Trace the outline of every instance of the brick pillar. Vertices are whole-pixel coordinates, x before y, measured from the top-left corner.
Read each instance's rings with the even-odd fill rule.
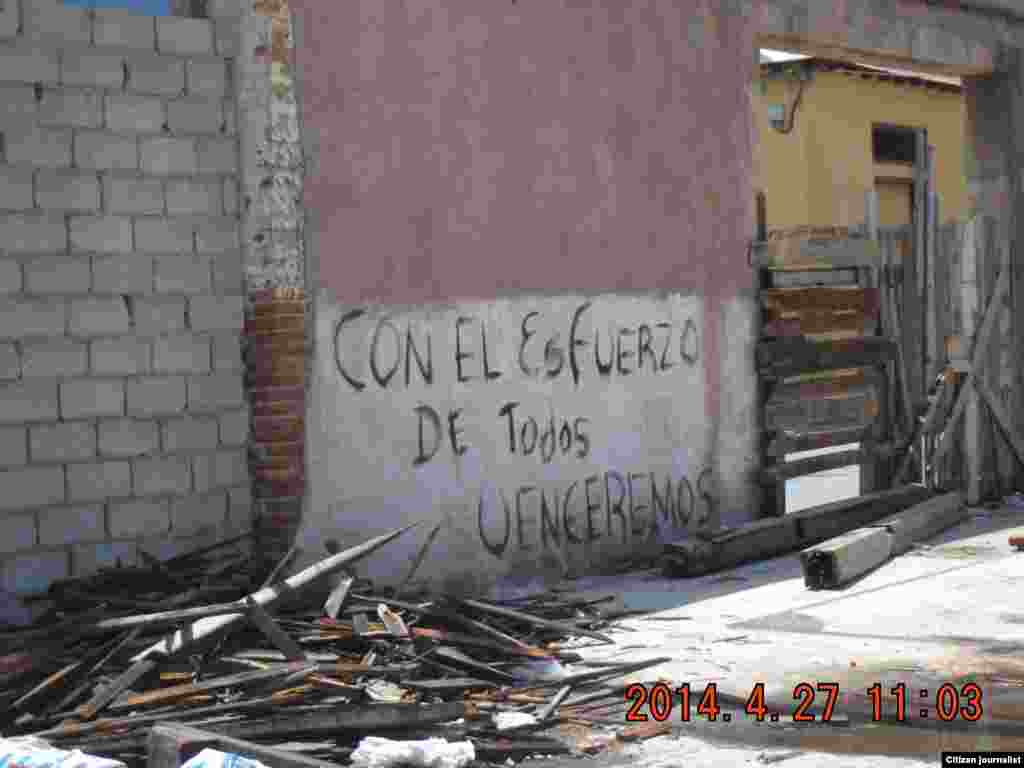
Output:
[[[256,291],[251,293],[246,322],[246,352],[247,376],[252,412],[252,444],[250,465],[254,483],[253,492],[257,534],[263,551],[269,558],[281,558],[291,543],[300,521],[304,491],[305,313],[304,290],[297,288],[280,288]]]

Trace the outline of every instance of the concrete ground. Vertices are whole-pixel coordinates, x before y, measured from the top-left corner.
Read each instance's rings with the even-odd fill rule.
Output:
[[[690,722],[680,722],[677,707],[670,718],[674,732],[593,759],[594,765],[693,766],[736,766],[785,762],[786,768],[827,765],[843,768],[937,764],[942,749],[1024,750],[1024,612],[1024,553],[1014,552],[1007,542],[1009,529],[1024,526],[1024,509],[973,510],[965,523],[889,562],[842,591],[807,591],[796,554],[700,578],[667,580],[655,572],[573,583],[565,588],[589,595],[619,593],[622,607],[652,612],[622,620],[610,632],[615,645],[579,642],[576,649],[589,660],[639,660],[664,656],[673,660],[630,679],[669,681],[672,688],[689,682],[696,702],[707,683],[715,682],[719,691],[744,701],[756,683],[764,683],[769,711],[781,714],[779,723],[758,723],[735,706],[730,722],[709,723],[693,714]],[[840,692],[831,723],[795,724],[793,688],[800,683],[838,682]],[[937,723],[938,689],[947,682],[961,688],[972,679],[980,685],[983,714],[978,722]],[[866,690],[877,682],[886,691],[903,682],[911,692],[905,725],[872,724]],[[895,699],[886,695],[882,705],[887,717],[895,713]],[[623,722],[625,709],[609,712],[609,721]],[[818,692],[816,704],[824,703],[824,693]]]

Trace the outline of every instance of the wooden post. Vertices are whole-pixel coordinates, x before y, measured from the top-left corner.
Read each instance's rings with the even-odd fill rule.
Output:
[[[765,411],[771,388],[763,379],[759,378],[758,385],[758,398],[759,410],[757,422],[759,437],[760,461],[762,468],[768,468],[777,463],[785,461],[785,457],[772,457],[767,450],[770,439],[766,430]],[[762,486],[760,512],[761,517],[779,517],[785,515],[785,480],[781,479],[773,485]],[[764,242],[768,239],[767,224],[766,196],[763,191],[757,191],[755,199],[755,220],[754,239],[759,242]],[[766,270],[755,270],[755,282],[758,292],[755,327],[760,338],[764,322],[764,314],[760,304],[761,292],[766,289],[772,287],[770,273]]]
[[[883,367],[887,374],[878,378],[879,384],[878,399],[880,406],[880,411],[867,434],[866,448],[870,448],[889,441],[892,437],[890,428],[892,413],[889,407],[892,384],[892,362],[886,362]],[[890,482],[889,469],[891,462],[889,456],[881,457],[869,452],[867,460],[860,464],[860,494],[866,494],[888,487]],[[866,192],[866,236],[877,245],[879,240],[879,212],[877,191],[873,187]],[[864,287],[877,290],[880,296],[884,288],[882,254],[879,262],[872,267],[865,270]],[[874,324],[864,332],[873,335],[877,330],[877,326]],[[881,335],[886,335],[884,324],[882,324]]]
[[[930,145],[927,149],[927,209],[925,219],[926,236],[925,249],[926,278],[925,283],[924,304],[926,312],[925,321],[925,379],[924,384],[925,392],[930,387],[941,366],[940,342],[937,332],[937,314],[940,310],[936,288],[938,264],[936,250],[938,219],[938,203],[934,188],[934,164],[935,148]]]
[[[978,216],[967,221],[961,260],[960,286],[962,309],[962,336],[965,346],[970,341],[977,345],[977,317],[979,310],[978,279],[978,243],[981,220]],[[977,394],[972,387],[965,395],[964,428],[963,448],[964,452],[964,479],[967,503],[971,505],[979,504],[981,497],[981,469],[980,414]]]

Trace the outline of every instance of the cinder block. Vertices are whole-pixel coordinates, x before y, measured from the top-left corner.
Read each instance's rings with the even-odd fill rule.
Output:
[[[30,455],[32,463],[49,462],[71,462],[92,459],[96,457],[96,430],[94,424],[87,422],[66,422],[68,423],[46,424],[31,427],[29,436],[30,444]]]
[[[219,215],[223,208],[222,194],[223,184],[221,180],[213,178],[201,179],[189,178],[168,181],[166,190],[167,212],[171,215],[187,215],[194,214]]]
[[[14,514],[6,513],[0,515],[0,552],[4,554],[27,550],[36,546],[36,517],[32,514]],[[4,470],[0,470],[0,475],[4,474]],[[0,480],[0,488],[4,482]]]
[[[108,461],[104,462],[83,464],[71,464],[67,466],[67,478],[69,501],[73,503],[99,501],[111,498],[131,496],[131,469],[128,461]]]
[[[59,336],[65,332],[67,312],[65,302],[55,300],[23,300],[0,300],[0,338],[19,339],[30,336]]]
[[[211,286],[211,275],[210,260],[208,256],[199,254],[180,254],[157,256],[155,260],[155,286],[158,293],[194,294],[209,293]]]
[[[238,371],[243,368],[242,349],[240,333],[222,333],[213,334],[212,349],[212,366],[215,371]]]
[[[69,507],[57,507],[41,510],[38,515],[39,542],[41,546],[65,546],[100,541],[106,538],[103,505],[95,504]]]
[[[126,88],[132,91],[172,97],[179,96],[185,91],[185,60],[176,57],[151,54],[138,54],[129,57],[126,63],[128,74]]]
[[[187,79],[186,88],[190,95],[222,99],[227,95],[227,65],[224,59],[219,57],[189,59],[187,63],[186,74]]]
[[[169,506],[165,500],[143,499],[111,504],[109,508],[108,517],[111,536],[119,538],[131,538],[149,535],[157,535],[167,533],[170,527]]]
[[[218,422],[214,419],[184,417],[167,421],[162,426],[162,450],[168,453],[189,453],[197,451],[214,450],[218,444]]]
[[[0,381],[6,381],[17,380],[20,376],[20,355],[13,343],[4,342],[0,342]]]
[[[35,118],[38,106],[33,85],[29,84],[0,84],[0,118],[8,128],[14,125],[31,125]]]
[[[91,22],[86,8],[67,5],[57,0],[33,0],[33,2],[23,3],[22,8],[24,13],[22,34],[30,40],[46,42],[53,44],[82,43],[88,45],[92,37]]]
[[[243,448],[235,450],[223,450],[218,452],[215,457],[215,479],[218,487],[225,486],[238,486],[249,481],[249,471],[247,453]]]
[[[224,122],[222,131],[225,136],[233,137],[237,135],[238,111],[236,104],[233,100],[224,100],[223,107]]]
[[[133,300],[131,309],[136,334],[144,336],[150,336],[183,330],[185,326],[185,299],[177,297],[149,297],[144,299],[140,298]]]
[[[78,50],[65,48],[61,53],[61,81],[64,85],[103,88],[118,89],[124,87],[125,77],[124,59],[119,55],[87,49]]]
[[[143,378],[127,381],[127,415],[135,417],[148,417],[158,415],[179,413],[185,410],[186,402],[186,385],[183,377],[164,377],[160,378]]]
[[[16,43],[7,43],[0,45],[0,81],[54,84],[59,83],[59,56],[57,50],[49,49],[27,41],[20,41]]]
[[[229,216],[237,216],[240,210],[239,201],[239,185],[237,177],[228,177],[223,180],[223,191],[224,213]]]
[[[95,173],[59,170],[39,170],[36,175],[35,199],[39,208],[75,211],[98,211],[100,207],[100,191],[99,178]]]
[[[106,416],[120,416],[124,414],[124,385],[122,381],[107,379],[73,379],[60,382],[60,401],[61,419],[94,418]]]
[[[240,296],[219,296],[201,295],[189,297],[189,323],[191,328],[196,331],[241,331],[244,321],[244,299]]]
[[[229,490],[229,518],[236,523],[244,523],[248,525],[247,529],[251,529],[253,521],[253,501],[251,489],[251,481],[247,479],[244,484]]]
[[[79,336],[123,334],[131,331],[131,319],[124,297],[113,297],[107,298],[94,297],[85,299],[74,299],[70,305],[68,326],[70,334]]]
[[[10,470],[0,471],[0,511],[28,509],[34,507],[48,506],[63,503],[65,499],[64,470],[60,465],[51,467],[28,467]]]
[[[244,409],[221,414],[218,418],[220,443],[225,446],[235,447],[245,445],[249,438],[250,417],[248,409]]]
[[[201,253],[215,253],[237,249],[239,245],[239,220],[232,217],[220,217],[218,218],[203,219],[196,225],[196,250]]]
[[[5,128],[3,132],[6,161],[12,165],[55,168],[70,166],[72,158],[72,132],[67,129],[54,129],[44,128],[34,125],[18,125]]]
[[[0,296],[7,294],[19,293],[23,289],[22,274],[22,268],[20,262],[15,259],[8,259],[0,258]]]
[[[4,560],[0,566],[0,585],[6,591],[13,594],[32,595],[45,593],[53,582],[66,579],[69,573],[69,557],[65,550],[46,552],[37,552]]]
[[[135,240],[136,246],[140,251],[166,254],[183,253],[191,253],[194,249],[194,238],[192,221],[185,219],[172,219],[157,217],[135,218]]]
[[[125,217],[109,216],[72,216],[69,220],[70,243],[73,250],[112,253],[129,253],[132,249],[132,228],[131,219]]]
[[[153,175],[190,175],[197,172],[197,156],[195,144],[192,139],[168,138],[149,138],[140,140],[140,160],[142,169],[145,173]]]
[[[189,534],[204,531],[214,532],[216,528],[225,522],[227,514],[227,491],[218,491],[208,494],[194,495],[174,500],[171,504],[171,519],[172,531],[176,534]]]
[[[215,134],[223,132],[224,117],[222,111],[223,105],[220,99],[181,98],[167,102],[167,124],[171,132],[177,134]]]
[[[87,350],[84,344],[65,339],[48,339],[50,340],[25,342],[22,349],[22,377],[26,378],[75,376],[83,374],[87,367]]]
[[[33,175],[31,169],[20,167],[0,165],[0,209],[16,210],[21,209],[30,209],[34,207],[33,186]]]
[[[20,4],[16,2],[5,2],[0,7],[0,39],[7,39],[16,37],[19,31],[21,25],[20,12]]]
[[[192,482],[190,464],[186,457],[140,458],[133,463],[133,485],[135,494],[140,495],[182,494],[190,491]]]
[[[0,384],[0,424],[5,424],[50,421],[58,418],[58,385],[56,380]]]
[[[134,253],[114,256],[94,256],[92,261],[93,267],[93,291],[98,294],[142,294],[151,293],[153,289],[153,261],[151,257],[141,254]]]
[[[150,348],[148,343],[135,337],[127,336],[93,341],[90,345],[90,368],[92,373],[98,375],[130,375],[148,373],[150,366]]]
[[[188,410],[195,412],[202,412],[224,410],[240,407],[244,402],[242,375],[234,373],[218,373],[207,376],[191,376],[188,380]]]
[[[100,91],[92,89],[66,87],[58,89],[45,89],[39,102],[37,117],[40,124],[46,126],[69,126],[81,128],[99,128],[103,123],[103,99]]]
[[[76,164],[79,168],[101,170],[139,170],[139,150],[137,140],[133,137],[119,136],[101,132],[85,131],[76,133],[74,139],[74,155]]]
[[[119,133],[161,133],[166,125],[166,116],[163,102],[158,98],[129,93],[108,93],[106,99],[106,126],[108,130]]]
[[[31,294],[63,294],[88,293],[90,289],[91,274],[90,263],[88,257],[55,256],[57,257],[41,257],[26,261],[24,265],[25,283],[25,291]]]
[[[209,373],[211,361],[210,341],[208,337],[191,334],[177,334],[177,335],[158,337],[154,343],[154,370],[159,373]]]
[[[232,174],[237,173],[239,163],[237,138],[201,138],[196,141],[196,149],[198,160],[198,172],[205,174]]]
[[[111,213],[132,214],[162,214],[165,209],[163,186],[161,180],[143,178],[132,176],[109,175],[104,178],[104,203],[107,211]]]
[[[73,568],[73,572],[76,578],[90,575],[103,568],[113,568],[132,567],[138,564],[139,556],[136,542],[111,542],[107,541],[93,544],[84,544],[74,546],[71,551],[71,561]]]
[[[0,230],[3,234],[3,247],[10,252],[37,253],[49,253],[66,251],[68,242],[68,233],[64,218],[59,215],[48,213],[19,213],[0,215]]]
[[[213,26],[209,20],[180,17],[158,17],[156,20],[157,48],[159,52],[187,56],[203,54],[212,54],[214,49]]]
[[[213,292],[218,295],[238,295],[244,293],[246,288],[242,263],[242,255],[240,250],[234,250],[215,254],[212,259]]]
[[[28,447],[27,428],[19,426],[0,427],[0,466],[7,467],[22,466],[28,463]]]
[[[157,422],[126,419],[99,422],[99,449],[101,456],[118,458],[135,457],[156,453],[159,447],[159,431]]]
[[[153,18],[119,8],[94,8],[93,37],[96,46],[107,46],[151,50],[155,50],[155,23]]]
[[[216,52],[221,56],[235,58],[239,57],[241,46],[241,27],[240,18],[218,18],[215,23]]]

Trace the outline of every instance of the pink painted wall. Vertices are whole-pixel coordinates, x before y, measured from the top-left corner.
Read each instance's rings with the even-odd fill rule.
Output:
[[[748,90],[754,55],[753,19],[728,10],[746,3],[705,0],[299,0],[292,2],[305,30],[296,58],[303,84],[303,128],[318,146],[317,172],[307,179],[305,199],[319,233],[319,283],[339,301],[411,304],[529,292],[691,290],[728,296],[751,286],[745,247],[750,230],[751,121]]]

